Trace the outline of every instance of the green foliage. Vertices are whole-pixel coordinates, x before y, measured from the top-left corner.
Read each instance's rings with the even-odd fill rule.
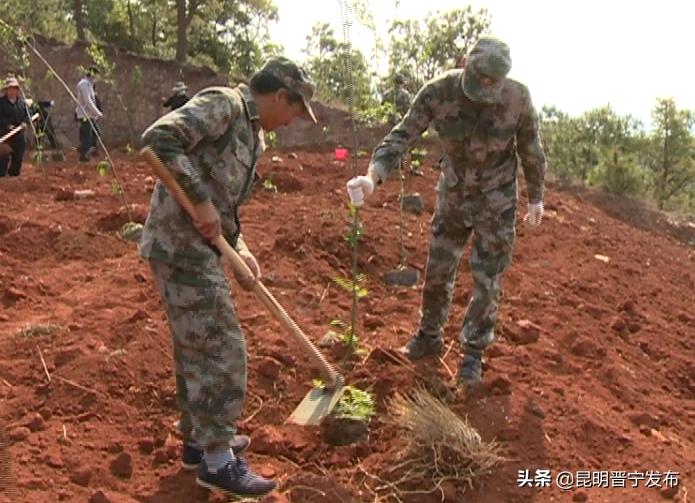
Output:
[[[245,0],[232,2],[228,0],[199,0],[197,9],[190,25],[189,36],[190,40],[188,52],[192,62],[215,66],[222,70],[248,76],[257,70],[267,58],[282,52],[282,47],[271,41],[268,27],[271,22],[278,19],[278,10],[272,0]]]
[[[590,159],[586,159],[587,155],[581,155],[582,148],[589,148],[580,144],[579,139],[582,126],[580,118],[573,118],[553,107],[543,107],[540,116],[540,121],[545,153],[548,161],[548,169],[561,183],[566,184],[578,181],[584,182],[582,173]]]
[[[356,275],[356,280],[354,281],[348,278],[340,277],[336,277],[332,278],[333,282],[342,289],[350,294],[355,293],[358,299],[367,297],[369,292],[363,285],[367,280],[367,276],[362,273]]]
[[[67,40],[74,40],[74,30],[71,24],[66,21],[66,17],[70,11],[69,3],[64,0],[34,0],[30,1],[20,0],[3,0],[2,5],[2,14],[1,19],[9,25],[26,32],[40,33],[46,37]],[[13,53],[7,54],[14,58]]]
[[[145,0],[141,1],[123,0],[33,0],[29,2],[18,0],[3,1],[3,20],[12,26],[20,27],[72,44],[78,34],[77,24],[81,24],[87,42],[115,45],[137,53],[168,59],[174,59],[178,42],[178,25],[182,22],[186,48],[184,56],[193,62],[216,66],[220,70],[233,70],[249,76],[268,56],[280,53],[283,49],[270,39],[268,24],[278,19],[278,10],[272,0]],[[177,18],[177,4],[183,2],[185,17]]]
[[[98,175],[103,177],[107,175],[110,169],[110,165],[109,165],[108,161],[102,160],[104,161],[100,161],[97,165],[96,168]]]
[[[0,20],[0,51],[3,55],[7,73],[15,76],[19,79],[25,93],[28,93],[31,86],[31,81],[29,77],[30,61],[27,47],[23,42],[27,37],[23,29],[16,26],[13,28]],[[7,75],[0,75],[0,78],[4,80]],[[3,9],[6,5],[7,4],[3,4]]]
[[[651,196],[661,208],[692,210],[695,205],[695,137],[692,132],[695,125],[695,112],[679,110],[673,99],[658,99],[653,111],[653,129],[649,134],[644,131],[640,122],[629,115],[619,116],[609,106],[592,110],[574,118],[554,108],[544,108],[540,115],[542,136],[548,161],[548,171],[563,183],[576,183],[597,185],[617,194]]]
[[[268,132],[266,132],[264,138],[266,144],[268,148],[275,149],[278,147],[278,137],[276,132],[272,131]]]
[[[619,116],[608,106],[586,112],[580,117],[572,117],[554,108],[544,108],[541,113],[541,127],[549,169],[562,183],[588,183],[590,175],[597,181],[597,172],[604,171],[612,164],[615,153],[620,158],[633,154],[642,141],[643,133],[641,124],[631,116]],[[608,180],[605,176],[598,176],[598,179]]]
[[[364,229],[361,223],[356,217],[357,215],[358,208],[351,203],[348,203],[348,214],[350,221],[350,225],[347,232],[344,236],[345,241],[349,243],[351,246],[355,246],[360,240],[364,233]]]
[[[428,80],[442,72],[456,67],[461,57],[467,53],[479,38],[489,32],[491,18],[485,9],[474,11],[470,5],[464,8],[443,12],[430,13],[424,20],[418,19],[394,20],[389,30],[390,35],[389,54],[389,73],[381,87],[388,88],[395,74],[399,73],[405,76],[412,89],[418,89]]]
[[[411,168],[416,169],[420,168],[424,164],[427,154],[428,153],[426,149],[416,149],[410,149],[410,162]]]
[[[273,192],[277,192],[277,187],[273,182],[271,176],[269,176],[264,180],[263,185],[263,189],[266,191]]]
[[[123,193],[123,189],[119,182],[115,179],[114,178],[111,182],[111,193],[114,195],[120,195]]]
[[[339,276],[332,278],[333,282],[342,290],[348,294],[354,296],[355,302],[367,297],[369,293],[368,289],[364,285],[367,281],[367,275],[360,273],[355,276],[355,280]],[[331,326],[341,330],[337,331],[328,332],[344,344],[354,349],[358,348],[359,344],[359,338],[355,332],[354,327],[350,324],[346,323],[341,320],[336,319],[331,321]]]
[[[422,148],[415,148],[410,150],[410,154],[412,162],[413,161],[417,161],[419,165],[423,163],[428,153],[426,149]]]
[[[87,48],[86,52],[94,66],[98,68],[100,72],[99,77],[101,81],[108,83],[112,83],[115,65],[109,61],[103,48],[96,44],[92,43]],[[85,68],[81,68],[81,71],[84,72]]]
[[[334,330],[329,331],[328,334],[333,340],[338,340],[346,346],[350,347],[353,349],[359,349],[359,338],[355,333],[351,325],[342,321],[342,320],[337,319],[331,321],[330,325],[335,328],[339,329],[338,331]]]
[[[128,241],[139,241],[142,234],[143,225],[132,221],[130,221],[125,223],[122,227],[120,231],[120,236],[124,239]]]
[[[385,102],[381,104],[374,104],[357,112],[356,117],[357,124],[366,127],[377,127],[386,123],[389,122],[390,118],[394,116],[396,112],[394,104],[390,102]]]
[[[659,99],[652,113],[654,128],[648,140],[647,166],[651,176],[651,185],[655,199],[661,209],[665,208],[673,199],[692,200],[695,189],[695,137],[692,132],[695,125],[695,112],[678,109],[673,99]]]
[[[373,74],[363,54],[355,48],[337,40],[334,32],[329,23],[318,23],[313,26],[311,32],[307,37],[307,44],[304,51],[308,58],[307,64],[308,70],[317,84],[317,94],[320,99],[329,102],[338,101],[344,103],[349,103],[351,82],[354,87],[354,108],[358,111],[364,111],[377,104],[371,92],[370,84]],[[347,66],[351,67],[349,72]]]
[[[351,419],[361,421],[369,421],[372,417],[376,415],[375,404],[372,395],[368,392],[352,386],[345,386],[343,395],[335,408],[334,415],[339,418]]]
[[[40,142],[38,143],[37,144],[37,150],[34,151],[31,156],[32,160],[38,164],[42,163],[45,159],[45,155]],[[37,136],[39,136],[38,133]]]
[[[142,83],[142,77],[143,79],[142,71],[139,65],[135,65],[132,76],[132,80],[131,84],[134,89],[139,89]]]
[[[644,188],[644,174],[637,163],[634,155],[621,155],[616,147],[611,155],[603,156],[598,164],[589,175],[588,182],[591,185],[599,185],[613,193],[621,195],[638,195],[642,193]]]

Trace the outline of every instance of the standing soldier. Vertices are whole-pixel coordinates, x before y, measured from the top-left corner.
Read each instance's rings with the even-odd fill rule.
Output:
[[[58,150],[59,148],[58,143],[49,110],[48,109],[54,106],[54,100],[42,100],[34,101],[27,99],[27,103],[32,114],[38,113],[39,115],[37,129],[37,134],[40,135],[38,142],[43,145],[43,137],[45,136],[53,150]]]
[[[23,123],[29,123],[29,118],[28,111],[26,103],[20,95],[20,86],[18,80],[14,77],[9,77],[5,82],[3,88],[4,96],[0,97],[0,136],[4,135]],[[24,131],[20,131],[11,138],[8,143],[12,150],[11,154],[0,157],[0,177],[8,176],[19,176],[21,171],[22,162],[25,150],[25,135]]]
[[[405,88],[405,78],[400,74],[396,74],[394,77],[394,87],[385,93],[382,100],[382,103],[389,103],[393,105],[396,114],[389,118],[392,126],[399,122],[405,115],[410,107],[412,99],[410,92]]]
[[[405,86],[405,78],[400,74],[394,75],[394,88],[385,93],[383,97],[382,104],[388,103],[393,106],[394,112],[389,115],[389,124],[392,128],[403,119],[410,107],[412,100],[412,96]],[[410,173],[417,176],[422,176],[424,173],[410,163]]]
[[[430,81],[419,91],[407,115],[375,149],[366,175],[351,179],[347,184],[349,196],[354,204],[359,205],[398,163],[407,148],[432,123],[440,136],[443,150],[442,170],[437,187],[437,201],[431,225],[431,240],[422,298],[420,326],[403,350],[411,360],[442,352],[442,332],[448,316],[457,271],[464,247],[470,235],[474,234],[470,263],[473,280],[473,293],[464,318],[460,336],[465,355],[459,367],[458,380],[465,385],[475,385],[481,382],[483,352],[493,341],[502,273],[511,262],[514,241],[517,194],[517,153],[522,163],[528,194],[528,213],[524,219],[532,226],[539,226],[543,214],[544,176],[546,162],[539,136],[537,117],[527,87],[506,77],[512,65],[508,45],[496,39],[483,37],[470,52],[465,68],[448,71]]]
[[[237,457],[249,444],[249,438],[235,435],[235,422],[241,413],[246,390],[246,345],[220,261],[220,252],[210,244],[221,233],[238,252],[255,276],[236,278],[244,288],[251,289],[260,275],[259,265],[242,238],[237,210],[252,192],[256,163],[263,150],[262,133],[290,124],[296,117],[305,116],[316,122],[309,103],[315,88],[307,74],[291,60],[279,57],[270,59],[251,79],[249,85],[241,84],[235,88],[213,87],[201,91],[182,107],[158,119],[143,135],[143,143],[161,159],[196,207],[197,221],[193,221],[161,182],[156,184],[140,246],[140,255],[148,260],[165,307],[173,340],[178,405],[181,413],[179,427],[184,438],[183,464],[185,468],[197,468],[197,482],[204,487],[221,490],[239,497],[258,497],[273,490],[277,484],[252,472],[243,459]]]

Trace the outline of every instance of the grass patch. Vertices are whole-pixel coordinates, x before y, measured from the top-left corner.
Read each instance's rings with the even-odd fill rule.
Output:
[[[35,337],[40,336],[53,335],[57,333],[62,330],[62,327],[58,325],[48,323],[48,324],[29,325],[17,331],[16,335],[23,337]]]

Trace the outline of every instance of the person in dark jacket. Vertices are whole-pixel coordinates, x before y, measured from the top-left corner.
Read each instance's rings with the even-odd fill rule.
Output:
[[[43,145],[46,140],[53,150],[59,150],[59,147],[49,109],[55,105],[54,100],[42,100],[34,101],[28,98],[26,102],[29,108],[31,115],[38,114],[37,133],[39,137],[39,143]]]
[[[172,95],[162,103],[162,106],[169,107],[171,111],[179,108],[188,102],[189,98],[187,94],[187,87],[185,83],[180,81],[173,86],[172,91]]]
[[[0,97],[0,136],[3,136],[16,127],[29,122],[29,117],[26,103],[20,95],[20,86],[18,80],[13,77],[9,77],[6,81],[3,87],[4,96]],[[6,142],[13,149],[10,154],[0,157],[0,177],[8,176],[19,176],[21,171],[22,162],[25,150],[25,131],[21,131]]]

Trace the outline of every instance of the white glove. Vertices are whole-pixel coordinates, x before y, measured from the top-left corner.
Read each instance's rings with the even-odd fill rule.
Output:
[[[365,198],[372,194],[374,190],[374,184],[371,178],[367,176],[357,176],[347,182],[347,191],[352,204],[358,207],[362,206]]]
[[[544,210],[542,201],[538,203],[528,203],[528,212],[524,219],[531,227],[535,227],[540,225],[544,211]]]

